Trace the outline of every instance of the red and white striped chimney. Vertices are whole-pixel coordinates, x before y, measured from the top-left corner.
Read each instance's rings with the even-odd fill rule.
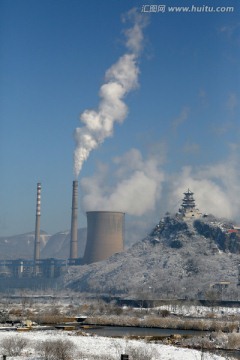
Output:
[[[41,183],[37,183],[37,197],[36,210],[36,214],[35,231],[35,235],[34,252],[34,261],[39,260],[40,258],[40,225],[41,207]]]

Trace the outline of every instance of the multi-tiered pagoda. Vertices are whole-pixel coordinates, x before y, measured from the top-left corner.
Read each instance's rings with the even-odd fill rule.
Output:
[[[193,196],[195,194],[188,189],[185,193],[184,191],[184,197],[182,200],[182,204],[180,209],[178,211],[186,217],[199,217],[201,214],[197,208],[196,209],[195,200]]]

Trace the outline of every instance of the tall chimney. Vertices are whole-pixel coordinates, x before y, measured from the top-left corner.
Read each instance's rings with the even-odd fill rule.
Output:
[[[78,181],[73,181],[72,201],[72,209],[71,226],[71,230],[70,249],[70,259],[77,259],[78,255]]]
[[[41,183],[37,183],[37,195],[36,210],[36,214],[35,231],[35,235],[34,252],[34,261],[36,261],[40,259],[40,225],[41,207]]]

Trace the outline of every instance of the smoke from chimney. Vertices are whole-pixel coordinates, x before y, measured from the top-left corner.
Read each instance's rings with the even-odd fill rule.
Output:
[[[160,146],[157,146],[154,153],[154,149],[148,153],[143,154],[137,149],[132,149],[121,156],[113,158],[111,163],[108,159],[108,165],[102,164],[97,169],[93,176],[80,179],[84,196],[82,200],[83,209],[87,211],[94,210],[108,210],[125,212],[129,215],[139,216],[146,215],[155,210],[161,196],[163,183],[165,178],[165,175],[162,169],[162,163],[163,159]]]
[[[41,207],[41,183],[38,183],[37,186],[37,194],[36,211],[36,215],[35,230],[35,234],[34,251],[34,261],[39,260],[40,258],[40,225]]]
[[[127,15],[128,19],[133,19],[134,23],[133,27],[125,31],[126,38],[126,45],[128,52],[121,57],[113,66],[108,69],[105,75],[106,82],[101,86],[99,94],[101,99],[97,110],[86,110],[81,114],[80,119],[84,126],[80,128],[76,128],[74,136],[75,137],[76,147],[74,153],[74,172],[76,179],[81,171],[83,163],[88,157],[91,151],[99,146],[105,139],[113,134],[113,127],[115,122],[122,123],[127,115],[127,107],[123,100],[127,93],[137,87],[139,70],[137,63],[142,45],[143,37],[143,29],[147,24],[147,17],[137,14],[136,9],[132,9]]]

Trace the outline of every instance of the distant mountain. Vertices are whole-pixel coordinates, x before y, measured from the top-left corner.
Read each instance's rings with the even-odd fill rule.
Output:
[[[30,232],[28,233],[5,237],[0,237],[0,259],[17,259],[21,258],[26,259],[33,259],[35,232]],[[67,259],[69,257],[70,247],[70,230],[65,230],[52,235],[49,234],[41,230],[40,243],[41,248],[40,255],[42,259],[49,258]],[[125,231],[125,247],[127,248],[137,241],[146,231],[146,224],[140,221],[127,220]],[[83,257],[85,249],[87,237],[87,228],[80,228],[78,231],[78,256]]]
[[[94,293],[123,294],[131,296],[167,298],[172,297],[203,297],[211,291],[225,291],[220,296],[235,296],[238,291],[238,272],[240,241],[238,230],[234,230],[234,225],[229,221],[218,219],[212,216],[202,216],[198,219],[188,218],[178,215],[171,215],[167,214],[156,226],[149,236],[133,245],[128,251],[116,254],[104,261],[79,267],[70,267],[63,279],[63,286],[79,291],[85,291]]]
[[[4,237],[0,237],[0,259],[16,259],[20,258],[27,259],[33,259],[35,232],[30,232],[28,233],[12,236]],[[43,231],[41,231],[40,236],[40,249],[42,250],[46,245],[50,237],[50,235]]]
[[[0,259],[11,259],[11,260],[20,258],[25,259],[33,259],[35,233],[33,232],[23,234],[6,237],[0,237]],[[41,230],[40,237],[40,256],[42,259],[49,258],[61,258],[66,259],[69,257],[70,241],[70,231],[66,231],[57,233],[53,235],[48,234]],[[86,241],[86,229],[78,229],[78,245],[79,257],[82,257],[84,252]]]
[[[49,258],[51,257],[65,259],[69,258],[70,248],[70,230],[66,231],[59,232],[53,235],[49,238],[49,240],[44,248],[41,253],[41,258]],[[83,257],[84,252],[86,243],[87,232],[86,228],[80,228],[82,229],[78,229],[78,255],[79,257]]]

